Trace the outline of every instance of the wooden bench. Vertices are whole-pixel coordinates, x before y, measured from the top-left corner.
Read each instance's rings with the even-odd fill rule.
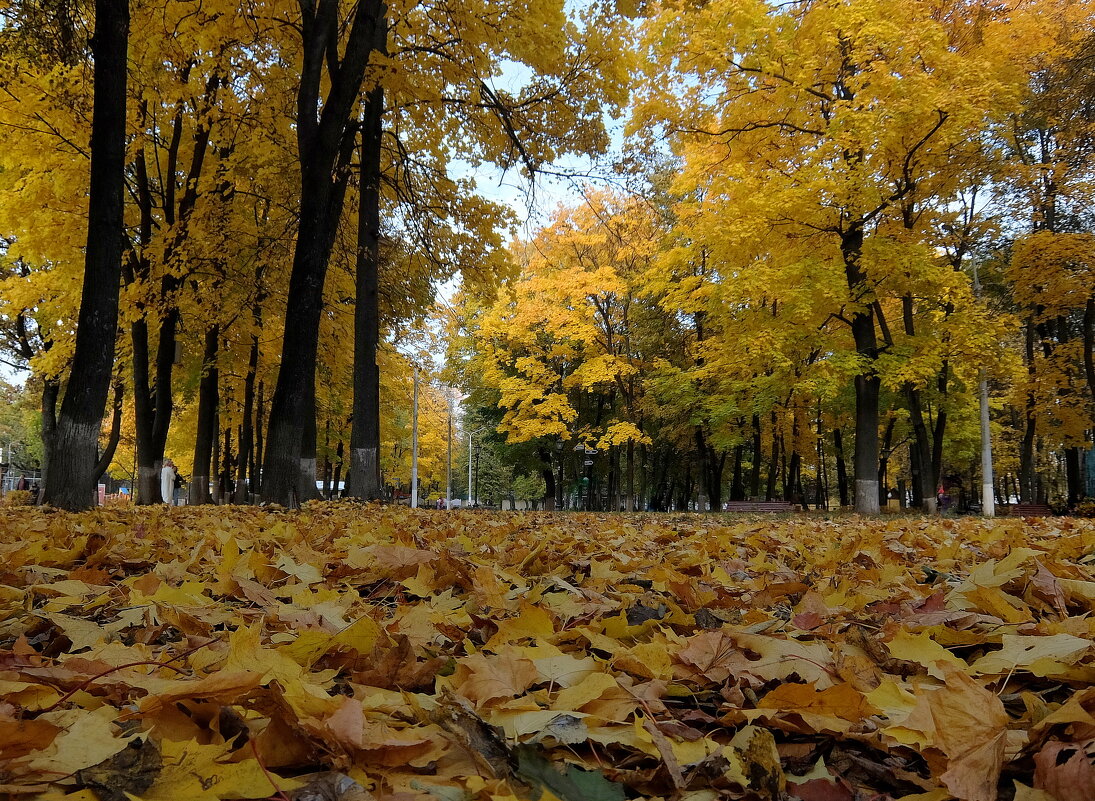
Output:
[[[1037,504],[1014,504],[1007,507],[1007,516],[1014,517],[1041,517],[1052,516],[1053,512],[1049,506]]]
[[[732,501],[724,504],[723,511],[730,512],[754,512],[777,513],[787,513],[797,511],[797,506],[789,502],[779,501],[766,502],[758,501]]]

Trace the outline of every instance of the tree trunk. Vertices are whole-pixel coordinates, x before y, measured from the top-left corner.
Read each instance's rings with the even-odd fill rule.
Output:
[[[554,473],[552,469],[550,451],[544,447],[539,447],[537,452],[541,465],[540,472],[545,484],[544,505],[544,509],[552,512],[555,508],[555,496],[556,490]]]
[[[239,450],[234,504],[244,504],[249,502],[248,480],[254,484],[255,475],[248,472],[254,462],[253,453],[255,389],[259,352],[259,344],[258,335],[253,335],[244,385],[244,399],[243,418],[240,429]]]
[[[1077,447],[1070,447],[1065,449],[1066,484],[1067,490],[1067,503],[1069,510],[1074,509],[1084,495],[1083,478],[1081,471],[1081,449]]]
[[[232,468],[232,454],[231,449],[232,429],[229,424],[224,427],[224,445],[221,460],[221,468],[218,483],[221,489],[220,495],[222,503],[230,503],[233,496],[233,489],[231,485]]]
[[[938,378],[939,407],[935,417],[935,424],[932,431],[932,450],[931,473],[934,480],[938,481],[943,476],[943,460],[944,438],[949,416],[945,404],[949,374],[949,363],[944,359]]]
[[[880,450],[879,461],[879,500],[880,506],[884,506],[887,499],[889,487],[888,474],[888,469],[892,440],[896,419],[891,416],[888,421]]]
[[[842,430],[838,427],[833,429],[834,452],[837,476],[838,491],[841,508],[847,508],[850,504],[850,497],[846,465],[843,446]]]
[[[936,489],[938,485],[936,476],[931,468],[932,462],[932,445],[923,412],[919,390],[907,385],[905,393],[908,403],[913,434],[913,441],[909,446],[913,452],[910,458],[914,492],[918,506],[928,514],[936,513],[937,503]]]
[[[1032,387],[1027,393],[1023,437],[1020,449],[1020,502],[1024,504],[1036,504],[1035,455],[1036,421],[1036,397]],[[1025,355],[1027,363],[1028,379],[1032,384],[1036,379],[1036,369],[1034,359],[1035,337],[1035,329],[1033,320],[1028,319],[1025,334]]]
[[[220,332],[218,324],[208,327],[205,335],[202,372],[199,385],[196,433],[188,501],[191,506],[212,503],[209,488],[213,448],[216,437],[216,411],[219,400],[219,375],[217,360]]]
[[[323,306],[323,287],[349,178],[349,166],[355,143],[353,113],[359,100],[364,73],[379,32],[385,26],[382,0],[365,0],[354,7],[342,58],[338,60],[339,4],[336,0],[317,0],[312,4],[304,4],[301,28],[305,54],[298,90],[296,127],[301,174],[301,203],[294,259],[288,287],[281,364],[271,406],[261,489],[264,501],[289,505],[299,491],[306,424],[315,418],[314,389],[320,318]],[[329,88],[320,100],[325,78]]]
[[[772,443],[770,464],[767,475],[767,483],[765,497],[765,501],[772,501],[775,496],[777,479],[779,474],[779,460],[780,456],[779,445],[779,438],[776,432],[777,424],[775,413],[773,411],[772,416]]]
[[[343,466],[344,442],[340,438],[336,448],[336,460],[334,469],[333,486],[333,497],[340,497],[340,492],[339,487],[341,479],[341,475]]]
[[[760,417],[757,413],[752,416],[752,427],[753,431],[752,444],[752,460],[750,482],[750,498],[759,498],[760,492],[760,482],[762,454],[762,442]]]
[[[379,452],[380,448],[380,375],[377,360],[379,337],[378,275],[379,267],[381,154],[384,94],[379,86],[369,93],[362,128],[360,177],[361,197],[359,215],[354,341],[353,420],[351,435],[351,462],[349,496],[375,501],[381,497]]]
[[[37,504],[43,502],[45,487],[50,469],[51,457],[57,422],[57,404],[60,393],[60,385],[56,380],[44,378],[41,400],[42,421],[41,426],[41,434],[43,445],[43,454],[41,466],[42,481],[39,490],[39,496],[36,500]]]
[[[212,481],[212,502],[217,505],[221,504],[223,500],[222,487],[220,479],[220,438],[219,434],[220,428],[219,399],[218,397],[218,404],[214,411],[212,450],[210,473]]]
[[[117,329],[121,263],[125,245],[123,189],[125,164],[129,12],[128,0],[95,0],[95,30],[91,42],[94,65],[94,73],[88,225],[85,265],[72,366],[52,443],[44,496],[47,503],[69,510],[87,509],[94,504],[98,438],[111,382]]]
[[[627,449],[627,485],[626,492],[627,494],[626,507],[627,512],[636,512],[635,481],[635,450],[634,441],[629,438]]]
[[[115,382],[114,389],[113,409],[111,425],[106,446],[100,455],[96,465],[93,480],[97,484],[109,467],[115,455],[120,439],[124,393],[124,384],[119,380]]]
[[[733,469],[730,493],[730,501],[739,501],[744,500],[744,488],[742,482],[743,477],[742,472],[743,448],[743,444],[737,444],[733,450]]]
[[[134,408],[136,443],[136,472],[135,503],[139,505],[157,504],[161,502],[160,476],[161,453],[158,459],[154,453],[152,431],[155,412],[150,388],[148,355],[149,349],[147,320],[142,316],[131,323],[130,332],[133,353],[132,365],[134,392]]]
[[[250,472],[252,484],[251,493],[257,496],[261,482],[260,472],[264,457],[264,411],[265,407],[264,398],[264,382],[259,380],[256,396],[255,423],[255,456]]]
[[[1092,404],[1091,408],[1095,411],[1095,352],[1095,302],[1095,295],[1087,300],[1082,324],[1083,358],[1086,378],[1089,391],[1089,399]]]
[[[880,380],[875,368],[878,352],[873,305],[863,302],[862,296],[868,292],[867,277],[859,265],[864,239],[864,232],[861,224],[855,224],[842,236],[841,245],[848,287],[860,308],[851,315],[851,329],[857,353],[861,360],[861,372],[855,376],[856,430],[854,464],[855,486],[855,508],[858,513],[873,515],[879,513],[878,441]]]

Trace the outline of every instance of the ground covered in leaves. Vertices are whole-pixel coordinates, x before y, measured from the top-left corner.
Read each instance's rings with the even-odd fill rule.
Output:
[[[1095,525],[1073,520],[780,519],[461,513],[326,504],[291,513],[247,508],[104,510],[78,515],[19,509],[0,512],[0,795],[92,801],[276,798],[306,801],[526,799],[593,801],[641,797],[705,801],[717,799],[1088,801],[1095,787]]]

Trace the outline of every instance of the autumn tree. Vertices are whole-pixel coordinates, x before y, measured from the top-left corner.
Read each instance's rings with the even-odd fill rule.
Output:
[[[879,405],[883,379],[879,356],[886,352],[882,303],[888,292],[897,292],[894,264],[913,264],[895,251],[909,236],[891,234],[885,226],[932,175],[954,169],[950,161],[956,145],[977,136],[996,112],[998,100],[1015,94],[999,69],[1000,49],[958,47],[939,14],[962,13],[957,7],[937,10],[923,4],[894,7],[867,0],[771,6],[763,3],[715,2],[695,8],[668,8],[647,25],[650,84],[639,113],[661,120],[684,164],[678,184],[693,223],[687,230],[695,261],[704,253],[725,272],[748,272],[758,259],[775,259],[792,269],[804,260],[815,261],[819,308],[850,335],[851,352],[845,357],[855,389],[855,506],[861,513],[879,511]],[[944,182],[923,203],[947,204],[954,190]],[[915,233],[910,246],[921,246]]]
[[[621,22],[610,4],[594,3],[568,18],[561,2],[471,5],[442,2],[395,14],[375,50],[384,55],[365,103],[362,120],[361,195],[355,344],[356,362],[350,494],[363,498],[377,497],[378,375],[375,368],[380,327],[377,292],[381,207],[388,212],[388,231],[421,254],[419,261],[436,281],[444,281],[460,270],[468,281],[493,280],[501,263],[489,251],[502,245],[497,230],[506,219],[498,207],[474,199],[475,182],[454,177],[450,162],[459,159],[475,165],[494,164],[504,170],[518,169],[532,180],[541,167],[565,152],[601,152],[607,143],[602,114],[618,110],[628,90],[620,72],[616,38]],[[517,91],[500,84],[507,61],[531,73]],[[459,24],[458,36],[439,36],[432,12],[440,10]]]
[[[129,0],[95,0],[95,32],[91,41],[94,79],[86,256],[73,359],[50,448],[49,465],[44,488],[46,501],[65,509],[82,509],[92,506],[100,429],[112,375],[118,313],[119,284],[124,243],[124,209],[123,205]]]

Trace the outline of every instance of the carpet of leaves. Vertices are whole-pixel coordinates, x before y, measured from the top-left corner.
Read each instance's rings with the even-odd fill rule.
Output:
[[[1088,801],[1095,791],[1095,523],[1077,520],[725,518],[474,513],[316,504],[295,513],[251,508],[103,509],[79,515],[20,508],[0,513],[0,795],[81,801],[271,798],[300,801],[661,798],[832,801],[996,801]]]

